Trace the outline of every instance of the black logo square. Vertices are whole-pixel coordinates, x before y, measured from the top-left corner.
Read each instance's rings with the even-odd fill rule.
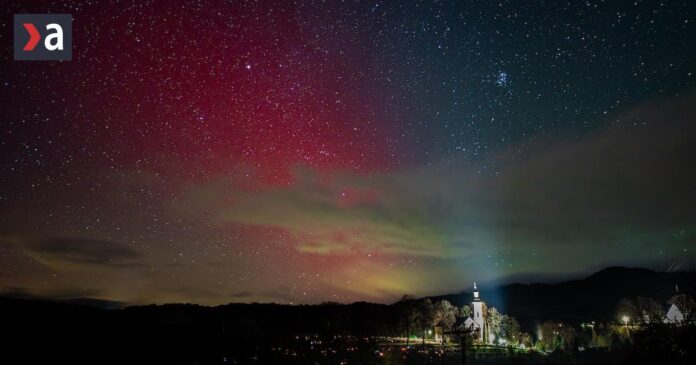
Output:
[[[72,60],[72,18],[71,14],[14,14],[14,60]]]

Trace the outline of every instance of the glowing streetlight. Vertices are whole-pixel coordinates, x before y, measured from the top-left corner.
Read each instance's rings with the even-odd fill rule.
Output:
[[[626,329],[629,321],[629,317],[627,315],[623,315],[622,320],[624,322]]]

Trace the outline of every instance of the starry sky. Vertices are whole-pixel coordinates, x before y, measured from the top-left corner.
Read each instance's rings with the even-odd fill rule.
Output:
[[[469,288],[473,280],[486,283],[555,279],[585,274],[610,265],[639,266],[665,270],[691,269],[696,258],[696,123],[696,3],[688,1],[133,1],[4,1],[0,27],[0,294],[63,298],[87,297],[131,303],[189,302],[210,305],[232,302],[306,303],[367,301],[391,302],[406,294],[417,296],[457,292]],[[12,13],[68,13],[73,15],[73,61],[22,62],[12,60]]]

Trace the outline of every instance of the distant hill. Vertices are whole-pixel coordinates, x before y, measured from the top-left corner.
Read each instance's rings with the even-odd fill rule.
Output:
[[[481,288],[481,297],[489,305],[517,318],[528,325],[540,319],[556,319],[574,322],[593,320],[611,321],[616,319],[616,306],[622,298],[639,296],[653,298],[667,307],[666,302],[675,294],[677,285],[680,292],[694,294],[696,290],[696,272],[657,272],[652,270],[639,268],[612,267],[602,270],[583,279],[562,282],[555,284],[511,284],[492,289]],[[458,306],[471,302],[471,292],[431,297],[430,300],[447,300]]]

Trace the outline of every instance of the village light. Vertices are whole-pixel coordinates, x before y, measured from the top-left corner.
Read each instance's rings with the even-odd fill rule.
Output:
[[[629,317],[626,315],[625,314],[622,318],[623,321],[626,327],[627,327],[629,321]]]

